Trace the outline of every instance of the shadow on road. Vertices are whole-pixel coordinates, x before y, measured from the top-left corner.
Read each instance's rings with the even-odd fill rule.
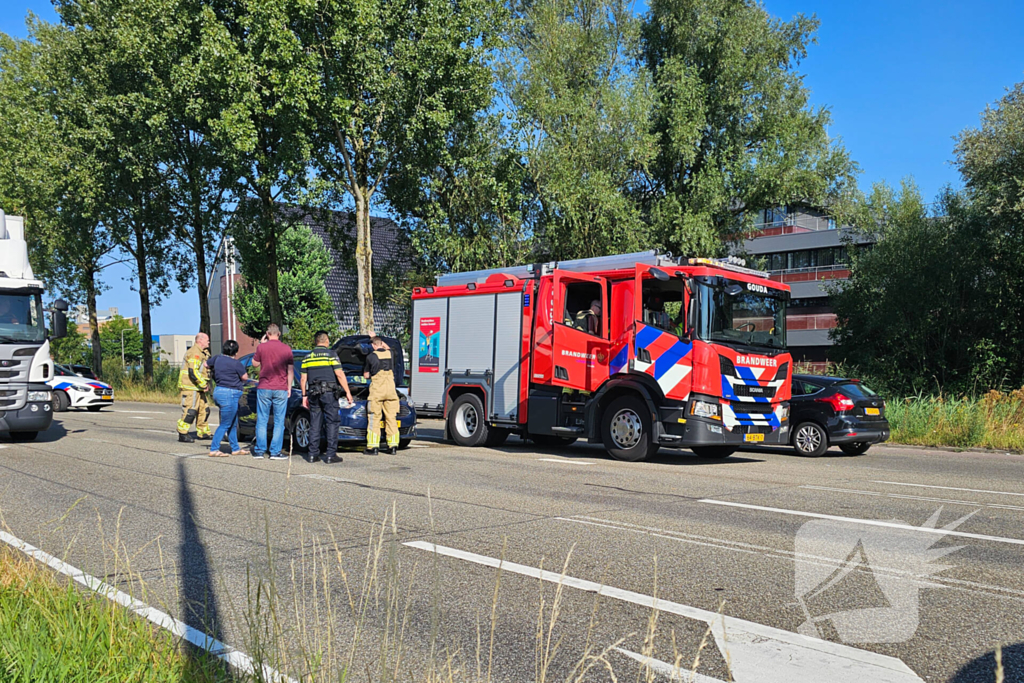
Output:
[[[206,633],[219,640],[223,640],[222,626],[218,612],[216,598],[213,587],[214,577],[206,549],[201,540],[196,519],[197,514],[184,469],[185,460],[179,458],[177,465],[179,484],[178,484],[180,539],[178,558],[181,585],[181,619],[189,625]]]
[[[991,651],[984,655],[973,660],[961,668],[949,683],[991,683],[997,680],[996,673],[995,652]],[[1024,642],[1002,647],[1002,663],[1004,670],[1004,683],[1024,683]]]

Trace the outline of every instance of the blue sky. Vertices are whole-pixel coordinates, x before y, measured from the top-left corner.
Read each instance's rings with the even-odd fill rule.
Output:
[[[859,181],[863,190],[881,180],[896,183],[905,176],[913,176],[926,197],[932,197],[946,184],[958,185],[958,176],[952,164],[954,136],[965,127],[977,125],[980,111],[1003,95],[1005,89],[1024,78],[1024,0],[764,0],[768,12],[786,20],[799,13],[816,14],[821,22],[817,42],[800,68],[812,93],[812,104],[829,106],[834,118],[830,133],[842,139],[863,171]],[[155,333],[189,333],[199,326],[195,292],[177,293],[153,311]],[[0,12],[0,32],[25,36],[24,16],[29,9],[48,21],[57,19],[48,0],[4,0]],[[110,290],[99,298],[100,307],[118,306],[124,315],[138,315],[138,296],[129,289],[127,268],[109,272]]]

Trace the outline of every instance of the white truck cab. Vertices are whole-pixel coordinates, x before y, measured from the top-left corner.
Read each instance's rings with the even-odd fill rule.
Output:
[[[54,375],[42,298],[44,287],[42,281],[35,279],[28,257],[24,218],[16,216],[8,216],[0,209],[0,432],[8,432],[13,440],[29,441],[48,428],[52,419],[51,388],[47,383]],[[66,302],[57,301],[53,314],[53,338],[66,335]]]

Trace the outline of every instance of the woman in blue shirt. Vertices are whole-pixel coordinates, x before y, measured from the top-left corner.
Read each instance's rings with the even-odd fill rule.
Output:
[[[235,357],[240,347],[235,340],[226,340],[222,346],[222,355],[208,359],[205,363],[215,384],[213,398],[220,410],[220,422],[212,438],[210,457],[228,457],[227,453],[221,452],[220,448],[223,437],[227,434],[232,455],[240,455],[244,454],[239,445],[237,437],[238,410],[244,382],[249,379],[244,366]]]

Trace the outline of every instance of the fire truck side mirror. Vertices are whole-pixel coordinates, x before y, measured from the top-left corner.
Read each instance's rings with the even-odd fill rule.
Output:
[[[671,278],[666,272],[658,268],[650,268],[649,272],[656,279],[663,282],[667,281]]]

